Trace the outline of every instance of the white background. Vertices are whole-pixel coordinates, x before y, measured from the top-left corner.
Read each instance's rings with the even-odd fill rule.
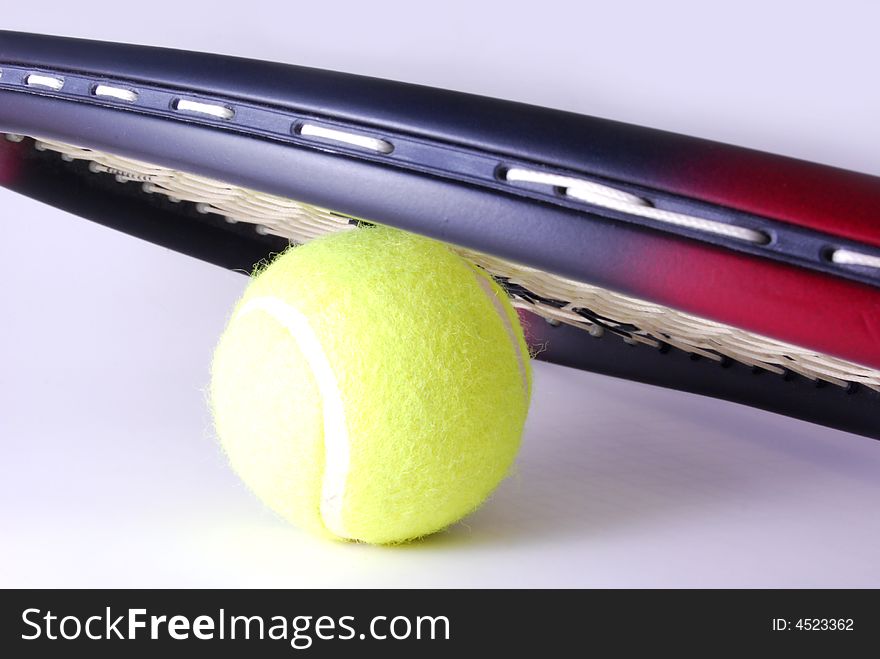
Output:
[[[537,363],[534,401],[516,473],[479,512],[447,532],[417,544],[392,549],[330,543],[305,536],[264,509],[226,467],[213,435],[204,399],[211,350],[246,279],[108,230],[0,189],[0,586],[880,586],[880,443],[726,403]],[[210,3],[210,13],[197,13],[187,2],[158,0],[143,5],[85,0],[75,3],[32,0],[3,6],[3,28],[221,52],[404,80],[541,104],[737,143],[880,175],[878,4],[836,1],[826,13],[800,2],[664,3],[413,3]]]

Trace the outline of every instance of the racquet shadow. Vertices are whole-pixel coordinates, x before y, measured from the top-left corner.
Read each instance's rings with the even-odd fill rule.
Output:
[[[860,458],[862,443],[874,441],[739,405],[564,368],[541,365],[536,370],[535,394],[521,454],[514,473],[502,484],[488,503],[462,522],[420,542],[402,546],[407,551],[440,547],[554,542],[561,539],[589,541],[688,518],[710,522],[745,505],[761,505],[761,498],[792,489],[812,487],[816,474],[837,470],[856,478],[875,479],[874,467]]]

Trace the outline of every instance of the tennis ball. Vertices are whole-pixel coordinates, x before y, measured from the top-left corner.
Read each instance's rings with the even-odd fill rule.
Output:
[[[288,250],[255,276],[234,311],[214,355],[210,396],[217,432],[234,470],[269,507],[298,526],[329,537],[380,544],[404,542],[442,529],[477,508],[509,471],[518,449],[530,399],[531,375],[528,351],[518,319],[504,291],[489,276],[439,242],[392,229],[372,227],[336,234]]]

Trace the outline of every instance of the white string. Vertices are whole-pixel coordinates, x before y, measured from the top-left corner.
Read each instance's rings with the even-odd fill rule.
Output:
[[[234,115],[234,111],[230,108],[220,105],[207,103],[185,99],[179,99],[174,102],[174,109],[180,111],[207,115],[226,120],[231,119]]]
[[[504,171],[504,179],[510,182],[520,182],[540,184],[563,188],[567,195],[598,205],[604,205],[611,200],[623,202],[634,205],[648,205],[647,201],[640,197],[611,187],[582,179],[522,168],[510,168]],[[583,198],[577,197],[572,191],[578,192]]]
[[[31,74],[26,77],[25,82],[26,85],[31,86],[45,87],[57,91],[62,89],[64,85],[64,80],[58,77],[36,74]]]
[[[880,268],[880,256],[875,256],[844,249],[836,249],[831,255],[831,262],[843,265],[851,265],[874,268]]]
[[[770,241],[768,235],[760,231],[694,216],[656,208],[646,199],[609,186],[581,179],[521,168],[511,168],[504,171],[504,179],[511,182],[521,182],[541,184],[562,188],[564,195],[573,199],[604,208],[665,223],[732,238],[756,244],[765,244]]]
[[[363,148],[384,154],[392,153],[393,145],[386,140],[341,130],[324,127],[313,124],[304,123],[300,126],[298,131],[300,135],[314,137],[347,144]]]
[[[97,97],[107,97],[132,103],[138,101],[138,93],[132,90],[124,88],[99,84],[93,90],[93,95]]]

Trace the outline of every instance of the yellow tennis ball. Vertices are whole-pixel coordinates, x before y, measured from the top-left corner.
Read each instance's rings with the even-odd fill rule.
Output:
[[[518,319],[504,291],[489,276],[443,244],[400,231],[376,227],[335,234],[286,251],[251,281],[216,349],[212,371],[211,397],[217,432],[234,470],[267,505],[298,526],[331,537],[381,544],[402,542],[441,530],[477,508],[507,474],[517,453],[530,399],[531,375],[528,351]]]

